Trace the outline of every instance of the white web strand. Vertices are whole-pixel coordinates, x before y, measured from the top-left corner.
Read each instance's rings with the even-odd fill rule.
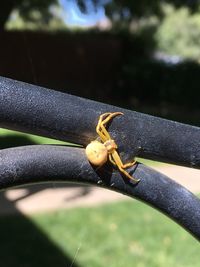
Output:
[[[82,245],[81,241],[75,253],[74,257],[70,266],[70,267],[74,267],[73,266],[76,260],[80,249]]]

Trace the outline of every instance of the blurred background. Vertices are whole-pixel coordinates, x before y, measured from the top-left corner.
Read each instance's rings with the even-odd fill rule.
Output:
[[[200,118],[200,0],[113,1],[109,0],[2,0],[0,7],[0,75],[26,82],[138,111],[199,126]],[[200,260],[198,243],[182,229],[157,212],[144,205],[108,191],[72,185],[48,184],[21,188],[2,192],[0,196],[0,231],[1,235],[0,250],[1,265],[6,267],[17,266],[33,267],[38,266],[117,266],[153,266],[188,266],[198,266]],[[199,171],[144,161],[147,163],[182,183],[196,194],[200,192]],[[58,141],[1,129],[0,134],[0,148],[31,144],[64,144]]]

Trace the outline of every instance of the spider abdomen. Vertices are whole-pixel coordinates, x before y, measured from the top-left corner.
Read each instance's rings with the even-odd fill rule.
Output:
[[[100,166],[104,164],[107,160],[108,156],[108,152],[105,146],[101,143],[97,141],[92,141],[86,148],[86,155],[89,160],[93,165]]]

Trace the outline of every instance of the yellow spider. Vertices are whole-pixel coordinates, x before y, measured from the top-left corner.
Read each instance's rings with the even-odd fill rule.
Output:
[[[126,176],[130,179],[131,179],[135,182],[139,182],[139,180],[132,177],[125,169],[132,166],[136,163],[136,161],[125,164],[123,164],[121,159],[117,151],[117,145],[113,139],[111,137],[106,129],[106,124],[116,116],[124,114],[120,112],[116,112],[112,113],[105,113],[100,116],[98,123],[96,127],[96,131],[101,139],[101,143],[97,140],[92,141],[91,143],[87,145],[86,150],[86,155],[88,159],[92,164],[97,166],[101,166],[109,159],[112,164],[118,167],[119,170]]]

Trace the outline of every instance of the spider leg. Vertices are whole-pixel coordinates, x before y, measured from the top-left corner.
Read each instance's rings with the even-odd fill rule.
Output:
[[[129,163],[123,164],[123,168],[127,168],[132,166],[136,164],[136,160],[134,160],[134,161]]]
[[[101,128],[97,128],[99,129],[96,129],[96,131],[100,137],[100,138],[103,143],[107,141],[109,138],[103,133],[105,132],[102,132]]]
[[[98,123],[96,127],[96,131],[99,135],[103,142],[107,141],[107,140],[111,139],[110,135],[109,134],[103,125],[103,118],[106,116],[110,115],[112,113],[106,113],[102,114],[99,118],[99,119]]]
[[[112,113],[105,113],[101,115],[102,117],[102,118],[106,115],[108,116],[103,120],[101,122],[102,125],[104,125],[108,122],[113,118],[119,115],[123,115],[123,113],[121,112],[116,112]]]
[[[115,112],[113,113],[105,113],[100,116],[96,129],[97,132],[100,136],[103,142],[107,141],[107,140],[111,139],[111,137],[105,127],[106,123],[108,123],[113,117],[124,114],[120,112]],[[104,118],[106,115],[107,117],[104,120]]]
[[[130,179],[134,181],[135,182],[139,182],[139,180],[133,177],[125,170],[124,169],[133,165],[134,163],[135,165],[135,162],[124,164],[123,164],[119,155],[117,151],[115,150],[112,154],[112,159],[111,163],[113,160],[117,166],[122,173]],[[111,157],[108,158],[111,159]]]
[[[109,134],[104,126],[100,126],[97,130],[96,128],[96,131],[100,136],[103,142],[104,142],[111,139],[111,138],[110,134]]]
[[[109,154],[109,159],[112,164],[116,166],[116,164],[112,157],[112,154]]]

